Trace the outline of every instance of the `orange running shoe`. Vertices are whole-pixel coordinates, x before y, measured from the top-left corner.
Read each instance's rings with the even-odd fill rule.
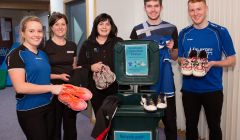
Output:
[[[87,107],[87,103],[82,99],[78,98],[73,95],[66,92],[61,92],[58,96],[58,100],[64,104],[66,105],[73,110],[77,111],[81,111],[86,109]]]
[[[79,98],[85,100],[83,101],[87,101],[91,99],[92,97],[92,95],[91,91],[87,89],[88,88],[74,86],[70,84],[63,84],[63,90],[65,90],[65,92],[73,95]]]

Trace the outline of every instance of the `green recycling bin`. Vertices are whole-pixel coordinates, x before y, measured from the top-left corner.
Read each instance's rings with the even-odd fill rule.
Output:
[[[156,83],[159,78],[159,48],[156,42],[147,40],[129,40],[117,43],[114,49],[115,69],[117,80],[120,85],[134,85],[134,87],[138,87],[138,85],[152,85]],[[120,92],[116,94],[121,98],[121,104],[117,110],[113,119],[111,123],[111,129],[108,137],[112,140],[158,140],[158,122],[164,116],[163,110],[159,110],[155,112],[146,112],[140,104],[142,94],[151,94],[154,92],[142,92],[137,89],[139,88],[135,88],[130,92]]]
[[[0,69],[0,89],[2,89],[6,87],[6,80],[7,74],[7,70]]]

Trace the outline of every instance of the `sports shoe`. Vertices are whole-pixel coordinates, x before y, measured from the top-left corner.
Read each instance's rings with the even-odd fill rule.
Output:
[[[102,90],[107,88],[116,80],[116,76],[115,75],[110,69],[108,66],[104,65],[101,70],[100,72],[94,72],[93,74],[93,78],[95,82],[96,86],[99,90]]]
[[[193,69],[193,76],[200,77],[202,77],[206,75],[206,67],[205,67],[208,62],[208,56],[205,50],[201,50],[199,53],[197,61],[198,62],[194,64]]]
[[[144,94],[141,98],[141,105],[143,105],[144,110],[148,112],[155,112],[157,109],[156,105],[154,103],[153,99],[151,97]]]
[[[155,103],[158,109],[163,109],[167,107],[167,105],[166,96],[162,94],[160,94],[160,96],[159,94],[155,100]]]
[[[61,91],[58,96],[58,100],[64,104],[66,105],[73,110],[77,111],[81,111],[86,109],[87,107],[87,103],[84,101],[90,100],[92,98],[92,94],[88,89],[81,87],[74,86],[70,84],[63,84],[63,87]]]
[[[143,94],[141,97],[141,102],[139,103],[143,106],[145,103],[146,105],[146,99],[147,101],[148,95],[147,94]]]
[[[87,103],[82,99],[78,98],[71,94],[66,92],[62,92],[64,93],[60,93],[58,96],[58,100],[64,104],[66,105],[73,110],[77,111],[81,111],[86,109],[87,107]]]
[[[193,74],[193,64],[196,63],[197,57],[197,51],[195,50],[191,50],[189,54],[188,58],[186,58],[184,59],[182,64],[181,67],[181,73],[184,75],[189,76]]]
[[[85,100],[83,101],[87,101],[91,99],[92,98],[92,94],[87,88],[74,86],[70,84],[63,84],[63,88],[64,92],[70,93],[71,94],[79,98]]]

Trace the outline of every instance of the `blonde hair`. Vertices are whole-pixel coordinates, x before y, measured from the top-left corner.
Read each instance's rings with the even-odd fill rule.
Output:
[[[19,29],[20,33],[20,42],[23,43],[24,41],[24,36],[23,38],[21,32],[25,32],[25,31],[27,27],[26,27],[28,22],[33,21],[39,22],[42,26],[43,26],[43,25],[39,17],[35,16],[26,16],[21,20],[20,25],[20,31]]]

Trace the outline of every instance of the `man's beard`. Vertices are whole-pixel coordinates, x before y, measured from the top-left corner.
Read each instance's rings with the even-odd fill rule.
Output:
[[[147,17],[151,20],[155,20],[159,19],[160,15],[156,16],[158,17],[152,18],[149,16]]]

